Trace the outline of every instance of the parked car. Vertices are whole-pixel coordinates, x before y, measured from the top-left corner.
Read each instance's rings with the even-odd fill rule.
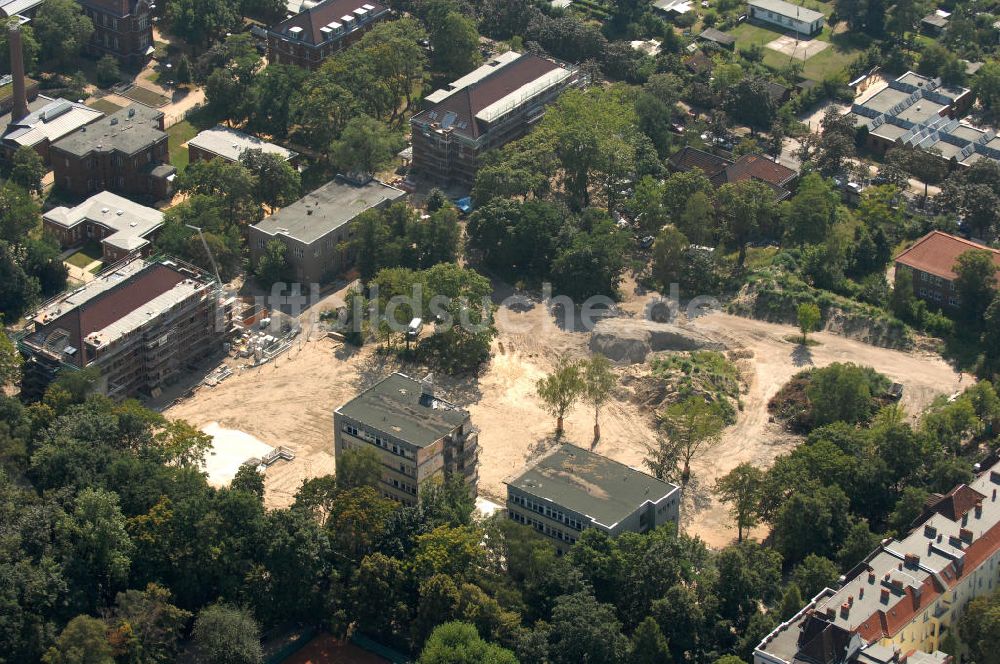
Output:
[[[648,249],[653,245],[655,238],[652,236],[645,236],[639,240],[639,247],[643,249]]]

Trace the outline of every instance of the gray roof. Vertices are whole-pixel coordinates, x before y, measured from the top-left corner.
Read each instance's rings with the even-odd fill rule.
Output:
[[[167,135],[157,127],[163,112],[138,104],[133,104],[103,119],[66,136],[53,145],[60,150],[76,156],[84,156],[93,151],[106,152],[116,151],[131,155],[157,142]]]
[[[445,400],[435,396],[427,396],[423,394],[421,382],[401,373],[394,373],[358,395],[335,411],[369,428],[376,430],[418,447],[424,447],[446,436],[469,419],[468,412]]]
[[[301,199],[259,222],[254,228],[269,235],[285,235],[305,244],[310,244],[349,222],[365,211],[389,201],[394,201],[404,196],[406,192],[373,179],[364,185],[357,185],[338,178],[309,193]]]
[[[786,17],[795,18],[801,21],[808,23],[824,18],[824,13],[786,2],[783,0],[749,0],[749,5],[764,9]]]
[[[29,114],[20,120],[7,126],[3,139],[21,146],[33,147],[45,140],[53,143],[88,125],[99,120],[104,116],[102,112],[65,99],[50,99],[40,95],[35,101],[29,104]]]
[[[217,125],[211,129],[202,131],[189,141],[188,145],[207,151],[231,161],[238,161],[243,153],[248,150],[258,149],[265,153],[272,153],[280,155],[286,161],[295,157],[297,153],[254,136],[221,125]]]
[[[68,229],[86,220],[100,224],[112,230],[111,234],[104,238],[102,242],[118,248],[131,251],[148,244],[147,236],[163,224],[163,213],[158,210],[144,206],[110,192],[105,191],[96,194],[74,208],[57,207],[43,214],[45,220]]]
[[[605,527],[611,528],[649,501],[655,503],[680,490],[677,486],[603,456],[568,443],[554,448],[519,476],[507,482],[508,485],[531,495],[548,500],[564,508],[586,516]]]

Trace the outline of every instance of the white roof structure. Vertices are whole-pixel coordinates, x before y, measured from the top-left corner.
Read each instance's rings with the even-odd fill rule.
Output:
[[[821,12],[780,0],[749,0],[748,4],[774,13],[806,23],[810,23],[825,18]]]
[[[575,75],[574,71],[558,67],[546,73],[532,81],[504,96],[476,113],[475,117],[484,122],[491,122],[507,113],[511,108]]]
[[[21,146],[33,147],[46,139],[51,143],[77,130],[104,117],[104,113],[81,104],[64,99],[54,99],[9,127],[2,139],[11,141]]]
[[[471,72],[447,85],[427,95],[424,99],[429,104],[437,104],[456,92],[476,83],[500,68],[518,59],[522,55],[515,51],[508,51],[492,58],[481,66]]]
[[[44,220],[68,229],[86,221],[97,223],[112,230],[112,234],[104,238],[102,242],[110,246],[132,252],[150,243],[147,237],[163,224],[163,213],[158,210],[144,206],[110,192],[104,191],[95,195],[73,208],[57,207],[43,214]]]
[[[277,154],[287,161],[297,156],[296,152],[266,141],[254,136],[218,124],[213,128],[202,131],[190,140],[188,144],[202,150],[209,152],[229,161],[237,162],[246,150],[258,149],[265,153]]]

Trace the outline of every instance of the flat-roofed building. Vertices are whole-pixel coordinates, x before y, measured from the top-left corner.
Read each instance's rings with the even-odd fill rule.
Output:
[[[552,102],[567,88],[583,86],[585,80],[577,67],[534,55],[510,51],[496,57],[444,88],[431,93],[424,100],[426,108],[411,118],[413,149],[413,168],[420,177],[442,184],[471,188],[482,155],[524,135],[543,117],[546,105]]]
[[[462,477],[472,496],[476,494],[478,478],[478,429],[472,425],[468,411],[436,395],[431,375],[419,381],[401,373],[393,373],[334,411],[334,434],[335,454],[338,464],[345,450],[364,448],[375,450],[382,462],[381,494],[409,506],[416,504],[427,486],[454,477]]]
[[[285,255],[300,283],[318,283],[328,281],[351,266],[355,257],[349,241],[354,236],[357,217],[368,210],[386,207],[406,196],[406,192],[376,180],[371,180],[364,184],[358,184],[339,177],[268,217],[247,230],[253,266],[257,264],[271,240],[279,240],[287,246]]]
[[[163,387],[172,383],[188,367],[219,349],[226,329],[226,313],[220,309],[217,281],[198,269],[174,259],[147,260],[137,257],[112,266],[78,289],[61,295],[45,304],[29,318],[29,325],[17,344],[26,360],[22,372],[22,394],[29,399],[38,399],[59,370],[95,368],[99,373],[96,391],[112,398],[121,399],[142,394],[156,396]]]
[[[911,274],[914,294],[919,298],[933,305],[946,309],[953,310],[960,306],[960,298],[956,286],[957,275],[954,269],[959,257],[968,251],[983,250],[991,252],[1000,271],[1000,251],[975,242],[939,231],[932,231],[895,257],[896,276],[905,270]]]
[[[391,13],[388,7],[374,0],[325,0],[317,4],[303,3],[300,12],[290,16],[267,31],[268,56],[270,62],[294,65],[312,70],[317,69],[325,59],[357,41],[377,23],[388,18]]]
[[[43,227],[57,237],[64,248],[77,246],[89,241],[95,241],[101,243],[104,261],[110,263],[119,261],[132,254],[146,252],[163,222],[163,213],[156,209],[144,206],[110,192],[100,192],[74,207],[70,208],[59,206],[43,214]]]
[[[168,136],[164,129],[164,113],[137,103],[122,109],[99,121],[70,133],[54,143],[50,150],[56,184],[75,195],[82,196],[106,190],[149,200],[161,200],[170,195],[176,169],[170,164]]]
[[[506,481],[508,518],[531,527],[552,539],[559,553],[564,553],[575,543],[585,528],[597,528],[614,537],[626,532],[645,532],[667,523],[678,524],[681,490],[677,486],[588,450],[566,443],[555,447],[533,462],[522,473]]]
[[[749,0],[747,16],[752,21],[762,23],[770,27],[775,27],[785,31],[791,31],[803,36],[811,37],[817,35],[823,28],[825,21],[825,17],[821,12],[810,9],[781,0]]]
[[[201,131],[188,142],[189,162],[206,161],[216,158],[220,158],[231,162],[239,162],[244,152],[251,150],[259,150],[264,153],[271,154],[276,154],[286,161],[294,165],[298,157],[298,153],[278,145],[263,140],[259,138],[222,125],[218,125],[213,128]]]
[[[29,115],[7,124],[0,143],[2,143],[4,153],[9,158],[20,147],[31,147],[37,151],[46,164],[50,164],[50,148],[53,143],[103,118],[105,113],[65,99],[52,99],[39,95],[36,100],[29,105]]]
[[[826,588],[797,613],[764,638],[754,651],[754,664],[854,664],[885,664],[911,662],[943,664],[951,659],[940,650],[945,638],[953,629],[972,598],[995,592],[1000,586],[1000,462],[978,474],[968,485],[959,485],[946,495],[932,494],[911,531],[901,539],[889,538],[844,576],[838,588]]]

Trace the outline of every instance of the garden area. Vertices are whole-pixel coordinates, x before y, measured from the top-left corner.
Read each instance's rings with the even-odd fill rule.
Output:
[[[92,263],[103,259],[103,253],[101,245],[96,241],[90,240],[77,251],[66,258],[65,262],[78,268],[85,269]]]

